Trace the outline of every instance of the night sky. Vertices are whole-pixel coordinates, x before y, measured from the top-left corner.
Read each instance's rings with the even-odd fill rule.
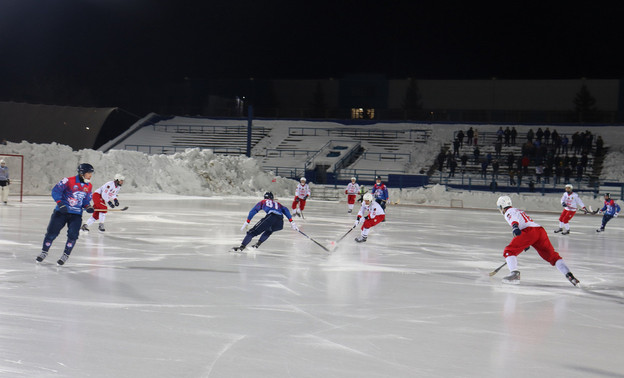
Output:
[[[236,0],[222,1],[96,0],[0,0],[0,62],[1,100],[37,100],[59,86],[97,98],[111,98],[118,90],[141,87],[148,91],[155,81],[174,81],[183,79],[238,78],[318,79],[362,73],[382,74],[389,78],[446,79],[529,79],[624,78],[621,15],[616,9],[577,7],[568,2],[554,5],[549,2],[499,2],[496,7],[477,6],[469,1],[288,1]]]

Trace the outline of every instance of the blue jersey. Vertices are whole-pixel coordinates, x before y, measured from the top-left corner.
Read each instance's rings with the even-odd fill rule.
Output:
[[[92,196],[92,183],[85,183],[81,182],[78,176],[68,178],[64,178],[52,188],[52,197],[57,203],[56,210],[60,204],[65,204],[68,209],[68,213],[77,214],[82,214],[82,209],[90,204]]]
[[[250,222],[253,217],[261,210],[265,211],[268,214],[272,214],[285,215],[291,223],[292,221],[291,214],[289,210],[278,202],[270,199],[263,199],[254,206],[249,213],[247,218],[247,222]]]
[[[387,187],[383,183],[381,184],[375,184],[373,188],[373,196],[377,199],[387,201],[389,196],[388,193]]]
[[[616,213],[620,213],[620,206],[612,199],[608,199],[610,200],[605,200],[603,208],[600,211],[604,212],[606,215],[610,215],[612,216]]]

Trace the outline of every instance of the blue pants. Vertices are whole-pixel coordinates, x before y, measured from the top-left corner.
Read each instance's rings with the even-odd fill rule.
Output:
[[[79,236],[79,233],[82,221],[82,216],[79,214],[72,214],[70,213],[64,214],[55,210],[51,216],[44,239],[42,250],[47,252],[50,248],[53,242],[59,234],[63,227],[66,225],[68,226],[67,235],[67,241],[65,247],[64,253],[70,254]]]
[[[604,214],[602,220],[602,224],[601,228],[604,229],[606,225],[613,217],[613,215]]]
[[[281,214],[270,213],[253,226],[247,233],[243,241],[242,240],[242,245],[246,245],[256,236],[262,234],[258,242],[263,242],[267,240],[272,233],[283,229],[283,215]]]

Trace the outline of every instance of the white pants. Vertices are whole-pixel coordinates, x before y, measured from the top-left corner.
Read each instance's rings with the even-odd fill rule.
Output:
[[[7,186],[0,187],[0,198],[3,203],[5,203],[8,201],[9,191],[9,185],[5,185]]]

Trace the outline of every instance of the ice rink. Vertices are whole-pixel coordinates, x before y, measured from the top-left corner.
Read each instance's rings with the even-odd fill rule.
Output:
[[[56,267],[66,239],[64,228],[44,263],[35,263],[54,204],[50,196],[32,197],[0,207],[0,377],[496,377],[624,377],[624,240],[622,219],[611,220],[605,233],[597,234],[601,216],[578,215],[572,220],[570,236],[555,235],[558,213],[529,213],[547,229],[552,242],[581,283],[581,288],[574,287],[532,249],[519,256],[522,284],[513,286],[500,283],[507,269],[490,278],[487,274],[504,262],[501,252],[512,236],[510,228],[497,209],[485,210],[389,206],[387,222],[373,228],[366,243],[355,244],[356,230],[335,246],[331,244],[352,227],[354,215],[346,213],[346,203],[309,201],[303,219],[295,218],[303,232],[334,251],[328,253],[287,225],[258,249],[239,254],[228,251],[244,238],[239,228],[258,198],[216,198],[128,194],[122,197],[122,206],[130,206],[126,212],[108,213],[105,233],[83,233],[65,267]],[[290,199],[277,199],[289,206]],[[259,213],[252,224],[265,214]]]

